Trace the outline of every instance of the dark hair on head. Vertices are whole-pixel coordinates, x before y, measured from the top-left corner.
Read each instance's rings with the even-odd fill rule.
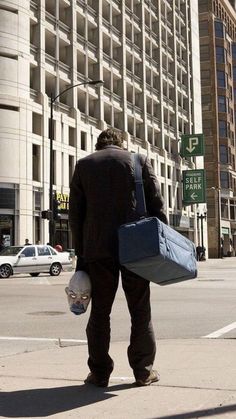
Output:
[[[123,135],[118,131],[110,128],[101,132],[99,136],[98,137],[97,142],[95,146],[96,150],[100,150],[107,146],[108,145],[113,145],[118,146],[122,148],[123,146]]]

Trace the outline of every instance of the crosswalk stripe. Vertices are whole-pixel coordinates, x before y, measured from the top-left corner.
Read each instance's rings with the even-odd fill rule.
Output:
[[[220,329],[205,336],[202,337],[204,338],[217,338],[224,334],[225,334],[230,331],[236,328],[236,322],[234,322]]]

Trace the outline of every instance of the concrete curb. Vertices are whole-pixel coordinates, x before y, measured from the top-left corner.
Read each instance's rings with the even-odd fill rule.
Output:
[[[88,418],[151,419],[157,418],[162,419],[172,418],[176,419],[210,417],[225,418],[236,418],[236,382],[235,341],[231,339],[216,340],[204,339],[189,340],[158,340],[157,368],[161,375],[161,381],[145,388],[138,388],[134,386],[132,372],[128,364],[126,354],[127,342],[112,342],[110,352],[115,362],[115,366],[108,389],[103,389],[84,385],[83,381],[88,372],[87,363],[87,345],[57,347],[52,343],[50,348],[10,356],[1,359],[0,400],[0,417],[27,417],[34,418],[39,417],[62,418],[84,417]]]

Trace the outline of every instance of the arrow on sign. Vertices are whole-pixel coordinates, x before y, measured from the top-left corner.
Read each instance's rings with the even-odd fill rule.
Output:
[[[198,144],[199,140],[198,137],[193,137],[189,139],[189,147],[186,147],[186,150],[190,152],[191,153],[192,153]]]
[[[194,193],[193,193],[189,196],[194,200],[199,196],[197,195]]]

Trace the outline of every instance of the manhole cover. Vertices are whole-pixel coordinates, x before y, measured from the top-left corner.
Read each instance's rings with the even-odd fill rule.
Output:
[[[40,311],[36,312],[26,313],[29,315],[38,315],[53,316],[66,314],[65,312],[57,311]]]

